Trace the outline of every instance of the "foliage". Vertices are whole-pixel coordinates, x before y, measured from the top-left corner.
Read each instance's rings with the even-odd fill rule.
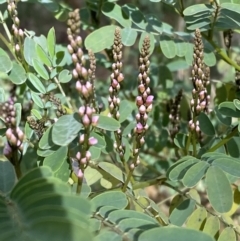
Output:
[[[132,1],[126,4],[111,0],[84,1],[83,8],[74,10],[62,1],[52,0],[25,1],[0,0],[1,7],[0,16],[2,26],[0,56],[0,128],[1,141],[0,147],[3,152],[0,158],[0,240],[87,240],[99,241],[104,240],[149,241],[166,240],[233,241],[239,239],[240,232],[239,219],[240,190],[238,185],[240,176],[240,127],[239,123],[240,111],[240,81],[239,48],[232,37],[238,35],[240,27],[240,1],[230,0],[190,1],[168,0]],[[66,22],[67,43],[60,44],[57,40],[58,33],[54,26],[50,26],[47,34],[38,36],[32,29],[21,29],[22,16],[18,6],[30,6],[29,3],[43,5],[57,20]],[[160,203],[147,195],[146,190],[153,185],[168,194]],[[165,10],[177,23],[184,22],[185,27],[178,26],[163,15]]]

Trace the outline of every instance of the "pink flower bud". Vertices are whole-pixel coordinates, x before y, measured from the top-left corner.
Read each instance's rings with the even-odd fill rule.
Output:
[[[74,51],[71,45],[69,44],[67,47],[69,53],[72,54],[73,54]]]
[[[87,163],[87,159],[86,158],[82,158],[80,161],[81,164],[84,165]]]
[[[77,152],[76,157],[77,160],[80,160],[81,158],[81,153],[79,152]]]
[[[91,83],[88,81],[86,83],[86,87],[89,93],[91,93],[93,88]]]
[[[136,120],[139,121],[140,121],[141,116],[140,115],[138,112],[136,115]]]
[[[147,107],[146,112],[149,113],[152,109],[152,104],[151,104]]]
[[[139,121],[136,126],[136,132],[138,133],[142,133],[144,129],[141,123]]]
[[[145,86],[142,84],[141,83],[138,87],[140,93],[143,93],[145,90]]]
[[[74,53],[72,55],[72,59],[73,63],[77,63],[78,61],[77,55]]]
[[[76,69],[73,69],[72,74],[75,79],[77,79],[79,75],[78,74],[78,73]]]
[[[142,114],[144,114],[146,111],[146,107],[143,105],[142,104],[139,108],[139,112]]]
[[[91,152],[89,151],[86,152],[86,158],[88,162],[91,158]]]
[[[149,95],[146,100],[146,105],[148,106],[152,104],[154,97],[153,95]]]
[[[85,136],[84,134],[81,134],[79,138],[79,144],[82,144],[84,142]],[[79,157],[79,159],[80,159],[80,158]]]
[[[112,82],[112,87],[115,88],[117,87],[118,83],[119,82],[115,79],[113,79]]]
[[[79,179],[83,179],[84,175],[81,169],[80,170],[79,168],[78,173],[77,175]]]
[[[90,97],[88,96],[90,95],[88,90],[85,85],[82,85],[82,95],[86,98]]]
[[[87,69],[84,67],[82,67],[82,69],[81,73],[83,78],[86,79],[87,79],[88,75]]]
[[[117,79],[119,83],[123,81],[124,79],[124,77],[122,73],[120,73]]]
[[[136,98],[136,102],[137,106],[141,106],[143,103],[142,97],[141,96],[137,96]]]
[[[84,114],[83,119],[82,117],[82,122],[85,127],[88,127],[90,124],[90,120],[87,114]]]
[[[78,111],[79,115],[82,117],[85,113],[85,106],[81,106]]]
[[[78,80],[76,83],[76,89],[80,94],[82,91],[82,85],[80,81]]]
[[[95,145],[99,142],[98,141],[96,138],[92,137],[90,137],[88,141],[88,143],[90,146]]]
[[[140,140],[140,144],[142,145],[146,142],[145,141],[143,136]]]
[[[90,118],[92,114],[92,108],[88,106],[86,108],[86,113]]]
[[[12,135],[12,129],[10,128],[8,128],[6,132],[6,136],[9,141]]]
[[[92,119],[92,126],[97,126],[99,118],[99,116],[93,116]]]

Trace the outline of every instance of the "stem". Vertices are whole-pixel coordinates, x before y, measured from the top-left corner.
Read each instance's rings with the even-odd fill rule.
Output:
[[[0,33],[0,38],[2,41],[6,46],[9,50],[15,59],[17,62],[18,60],[15,54],[12,49],[10,44],[8,42],[6,38]]]
[[[125,181],[123,186],[122,189],[123,192],[126,192],[127,187],[131,179],[134,169],[130,169],[128,173],[126,181]]]
[[[61,93],[64,97],[66,97],[66,95],[63,89],[62,88],[62,87],[59,81],[55,76],[53,80],[54,80],[54,81],[57,85]],[[71,104],[67,98],[65,98],[67,103],[68,106],[71,110],[73,108]]]
[[[0,10],[0,18],[2,22],[3,28],[4,26],[4,29],[9,40],[11,43],[11,37],[12,39],[11,34],[9,30],[8,27],[5,22],[3,18],[2,12]]]
[[[200,203],[199,203],[195,200],[190,197],[186,192],[188,190],[184,191],[178,190],[177,188],[173,186],[169,183],[167,182],[163,182],[163,186],[164,185],[174,190],[186,198],[194,200],[197,206],[198,206],[205,209],[207,212],[213,216],[217,217],[221,222],[227,226],[230,226],[228,225],[230,224],[225,221],[224,220],[221,216],[208,209]],[[234,230],[236,234],[240,235],[240,233],[233,227]]]
[[[238,130],[237,126],[238,127],[237,125],[235,128],[234,126],[234,128],[231,133],[230,133],[218,143],[209,149],[207,152],[213,152],[219,148],[224,145],[236,134],[237,134]]]
[[[214,41],[209,39],[203,32],[202,35],[214,48],[217,53],[218,54],[219,54],[224,61],[235,68],[236,70],[240,71],[240,66],[228,57],[228,55],[221,49],[220,49]]]
[[[81,193],[82,186],[83,180],[83,178],[78,178],[77,188],[76,193],[79,194]]]
[[[138,189],[142,189],[150,186],[165,183],[163,182],[167,180],[166,175],[161,175],[161,176],[155,179],[153,179],[143,182],[139,182],[133,185],[132,189],[134,190]]]

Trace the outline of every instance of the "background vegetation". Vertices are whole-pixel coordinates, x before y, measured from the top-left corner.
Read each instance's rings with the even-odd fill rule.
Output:
[[[12,1],[0,0],[0,19],[1,23],[0,40],[0,136],[1,159],[0,164],[0,240],[95,240],[136,240],[145,241],[170,240],[230,241],[239,240],[239,214],[240,192],[239,188],[240,166],[240,145],[239,128],[240,106],[239,95],[240,83],[239,74],[240,68],[238,56],[239,52],[240,4],[239,0],[184,1],[180,0],[122,1],[103,0],[69,1],[46,0]]]

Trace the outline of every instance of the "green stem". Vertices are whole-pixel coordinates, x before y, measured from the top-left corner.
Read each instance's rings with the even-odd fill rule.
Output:
[[[82,188],[83,178],[78,178],[77,188],[76,193],[79,194],[81,193]]]
[[[53,79],[56,84],[58,87],[62,95],[65,97],[67,105],[68,105],[68,108],[72,109],[73,108],[71,104],[68,99],[67,97],[66,99],[66,95],[63,89],[62,88],[61,84],[60,83],[56,77],[53,78],[55,79]]]
[[[123,186],[122,189],[123,192],[126,192],[127,187],[131,179],[134,169],[130,169],[128,173],[126,181],[125,181]]]
[[[224,61],[235,68],[236,70],[240,71],[240,66],[230,58],[228,56],[222,49],[218,47],[216,43],[212,40],[210,40],[203,32],[202,35],[214,48],[217,54],[219,54]]]
[[[134,190],[139,189],[143,189],[150,186],[155,185],[162,183],[167,180],[166,175],[163,175],[157,178],[153,179],[143,182],[138,182],[133,185],[132,189]]]
[[[18,60],[16,56],[11,47],[12,47],[8,42],[6,38],[0,33],[0,38],[2,41],[6,46],[9,50],[15,59],[17,62]]]
[[[209,149],[207,152],[213,152],[219,148],[227,143],[231,138],[237,134],[238,130],[238,126],[236,126],[231,133],[230,133],[218,143]]]
[[[8,27],[5,22],[1,11],[0,12],[0,19],[2,22],[4,29],[9,40],[11,43],[11,37],[12,39],[11,34],[9,30]]]

